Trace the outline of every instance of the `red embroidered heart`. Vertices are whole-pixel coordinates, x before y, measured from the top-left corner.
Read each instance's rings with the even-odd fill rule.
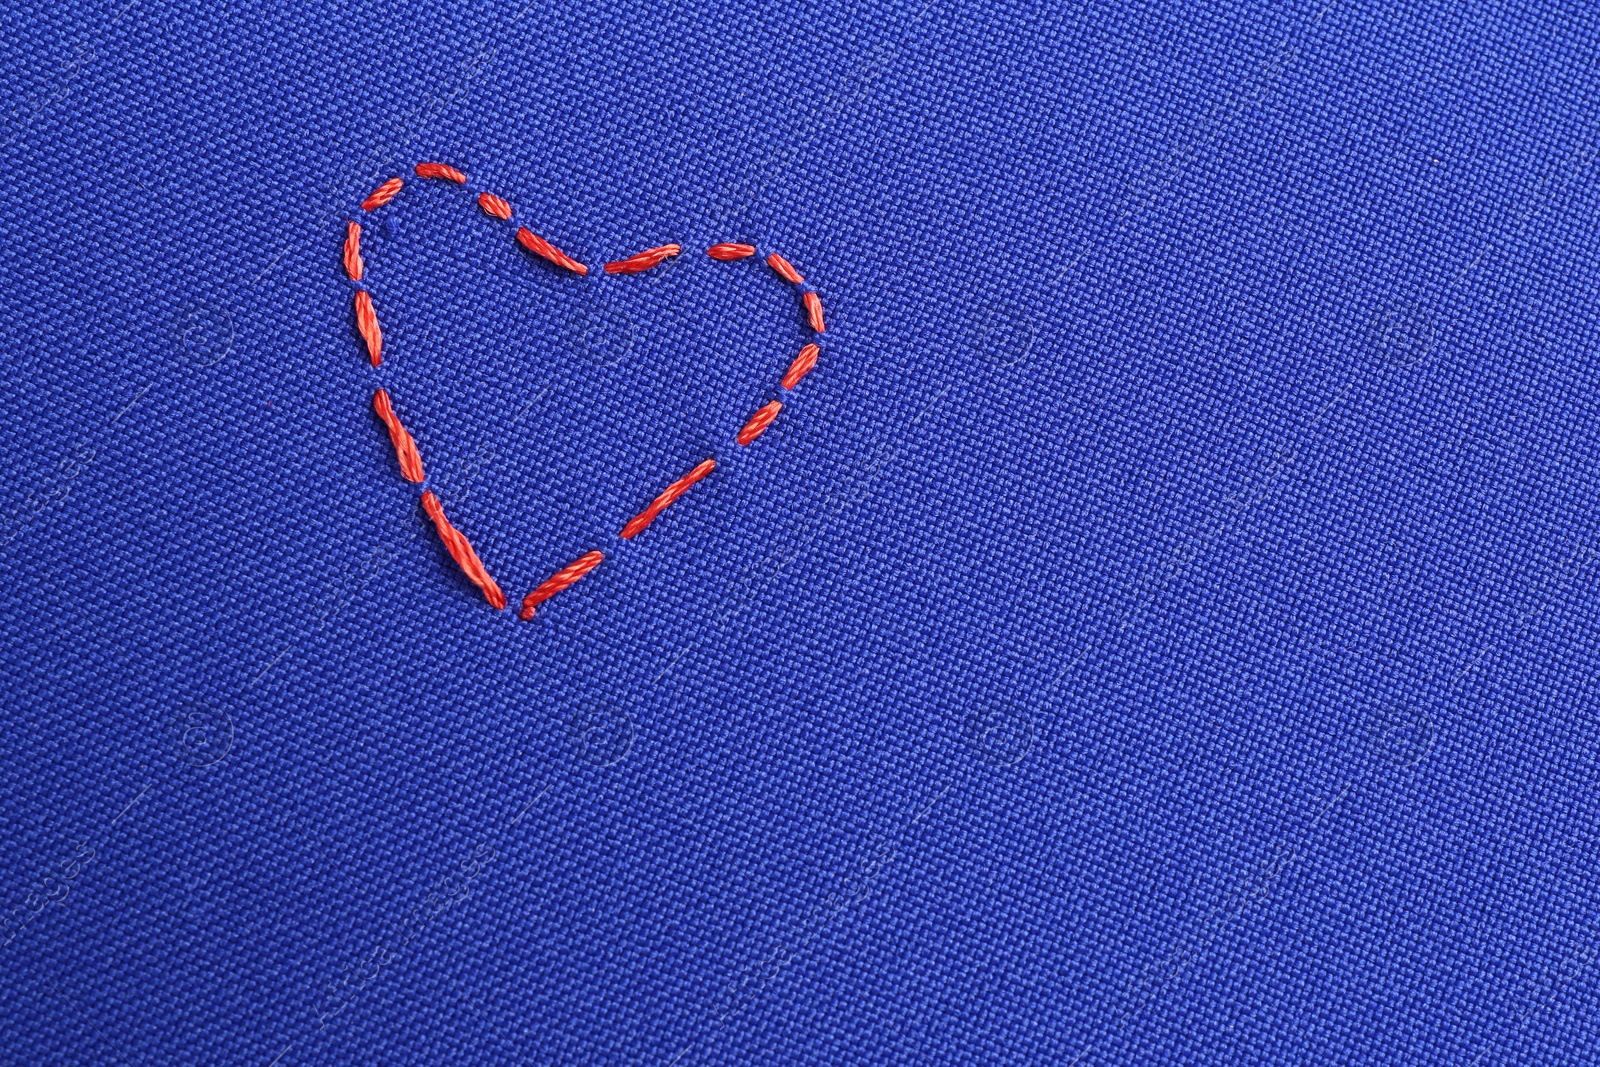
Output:
[[[426,477],[420,448],[397,414],[390,392],[379,386],[372,398],[375,412],[388,431],[403,479],[422,488],[420,503],[453,560],[496,610],[506,607],[505,596],[466,536],[450,522],[438,497],[425,487]],[[361,252],[361,224],[351,220],[347,225],[343,254],[345,271],[354,285],[355,324],[376,372],[382,369],[383,337],[373,296],[363,284],[365,268]],[[717,468],[715,457],[706,459],[663,490],[616,535],[625,541],[637,537],[667,508]],[[594,548],[549,576],[524,598],[519,614],[522,619],[533,619],[538,604],[578,582],[605,559],[604,551]],[[826,330],[819,296],[784,257],[774,252],[765,257],[769,267],[798,290],[810,329],[820,336]],[[525,250],[574,275],[587,276],[588,268],[524,226],[515,229],[515,239]],[[650,270],[682,252],[678,244],[664,244],[603,265],[609,275],[631,275]],[[775,398],[756,410],[734,439],[740,447],[748,447],[773,423],[784,405]],[[821,348],[816,342],[804,344],[780,382],[782,390],[792,390],[815,367]],[[362,211],[371,213],[391,203],[404,188],[404,180],[395,176],[378,187],[361,205]],[[467,185],[467,177],[454,167],[438,163],[420,163],[413,168],[417,177]],[[506,200],[488,191],[479,191],[476,200],[483,213],[503,222],[512,221],[513,209]],[[706,252],[714,260],[733,262],[757,256],[753,245],[726,243],[713,245]]]

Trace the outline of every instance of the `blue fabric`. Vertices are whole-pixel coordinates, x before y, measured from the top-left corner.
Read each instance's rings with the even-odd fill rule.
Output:
[[[1600,444],[1595,7],[1428,3],[608,5],[393,3],[12,3],[0,21],[0,277],[4,760],[0,760],[0,1063],[495,1064],[1595,1063],[1600,1040],[1600,882],[1596,881]],[[514,600],[583,550],[605,548],[606,563],[527,622],[490,610],[448,561],[376,420],[339,254],[345,220],[359,216],[387,345],[384,375],[449,512]],[[647,276],[566,278],[525,254],[453,184],[417,181],[370,218],[356,206],[382,180],[426,159],[448,162],[516,205],[519,219],[590,265],[673,240],[686,254]],[[755,446],[729,445],[807,337],[793,292],[758,262],[714,264],[702,249],[732,239],[786,253],[825,299],[823,358]],[[722,466],[629,545],[615,530],[704,455]]]

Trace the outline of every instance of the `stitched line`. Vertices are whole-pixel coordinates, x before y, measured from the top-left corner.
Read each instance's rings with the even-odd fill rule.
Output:
[[[757,250],[754,246],[736,243],[720,243],[708,247],[707,254],[714,259],[724,261],[732,261],[750,257],[755,255]]]
[[[452,559],[495,609],[505,608],[506,599],[465,535],[447,520],[441,501],[431,490],[423,490],[420,501]],[[418,485],[426,478],[417,444],[396,414],[389,392],[379,387],[374,394],[372,407],[388,431],[403,479]],[[618,537],[632,541],[693,486],[717,468],[716,460],[709,457],[657,496],[648,507],[625,525]],[[524,598],[518,617],[533,620],[537,605],[575,584],[603,561],[604,553],[597,549],[584,554],[545,580]],[[356,324],[375,368],[382,367],[382,335],[371,293],[358,285],[354,293]],[[681,246],[674,243],[652,248],[604,265],[607,274],[633,274],[646,271],[681,253]],[[518,227],[515,238],[525,249],[574,274],[586,276],[589,269],[525,227]],[[366,273],[360,245],[361,226],[352,220],[347,225],[343,253],[344,267],[352,282],[360,283]],[[735,437],[740,446],[749,446],[772,424],[784,405],[775,399],[756,411]],[[780,382],[785,390],[792,390],[816,367],[821,349],[817,343],[805,344]],[[412,169],[419,178],[445,180],[465,186],[466,175],[443,163],[419,163]],[[706,253],[715,260],[734,261],[758,255],[754,245],[727,242],[711,245]],[[405,185],[397,176],[380,185],[360,206],[369,212],[390,203]],[[508,222],[514,213],[508,200],[481,190],[475,200],[486,215]],[[820,297],[807,289],[801,293],[811,329],[818,334],[825,332]],[[774,252],[765,258],[769,266],[789,283],[803,287],[804,279],[786,258]]]
[[[781,402],[774,400],[763,406],[751,417],[740,431],[736,439],[739,445],[748,446],[762,434],[776,418],[783,406]]]
[[[525,227],[517,229],[516,238],[523,247],[556,265],[582,276],[586,276],[589,268],[574,260]]]
[[[381,365],[382,335],[370,293],[365,290],[357,290],[354,299],[355,311],[358,329],[368,349],[372,366],[377,367]]]
[[[658,265],[668,258],[678,255],[681,251],[679,244],[668,244],[643,251],[621,260],[605,263],[603,269],[609,274],[631,274],[640,273]]]
[[[513,213],[511,205],[505,200],[491,193],[483,192],[478,195],[478,203],[481,209],[487,214],[503,221],[509,220]]]
[[[370,212],[387,204],[400,192],[404,184],[402,178],[394,177],[380,185],[361,205],[363,211]]]
[[[601,563],[605,556],[600,550],[594,550],[585,554],[557,572],[527,595],[519,612],[519,617],[524,620],[530,620],[534,618],[537,605],[576,583]]]
[[[821,334],[826,332],[821,303],[819,295],[812,291],[803,291],[801,297],[810,327],[815,333]],[[777,253],[772,253],[767,256],[766,261],[770,268],[785,280],[797,286],[804,286],[804,278],[786,258]]]
[[[414,172],[418,178],[433,179],[443,179],[459,184],[465,184],[467,179],[461,171],[445,164],[428,162],[417,164],[414,168]]]
[[[787,259],[777,253],[773,253],[768,256],[766,261],[770,268],[778,274],[785,280],[797,286],[804,284],[804,279]]]
[[[347,274],[352,281],[361,281],[364,273],[364,266],[360,251],[360,243],[361,227],[357,222],[350,221],[347,226],[347,233],[343,251],[343,261]]]
[[[413,439],[394,412],[389,395],[386,390],[379,388],[374,395],[373,403],[375,411],[386,427],[396,452],[397,460],[404,478],[413,483],[421,483],[425,477],[420,454]]]
[[[820,346],[814,343],[809,343],[803,347],[781,381],[782,387],[787,390],[793,390],[803,378],[815,368],[820,352]]]
[[[802,301],[808,316],[810,328],[819,335],[826,332],[821,302],[818,294],[811,291],[802,293]]]
[[[499,586],[489,574],[466,537],[450,523],[446,517],[441,503],[435,494],[426,490],[421,497],[422,506],[434,523],[440,537],[451,556],[463,572],[483,593],[487,601],[497,610],[506,608],[506,599]]]
[[[708,458],[699,464],[691,471],[673,483],[653,500],[649,506],[626,524],[619,536],[625,540],[630,540],[647,528],[663,511],[682,496],[688,489],[711,473],[716,467],[716,459]]]

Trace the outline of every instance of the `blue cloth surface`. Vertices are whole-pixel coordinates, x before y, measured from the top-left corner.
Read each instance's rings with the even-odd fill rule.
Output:
[[[1592,5],[1373,3],[546,5],[507,3],[10,3],[0,19],[1,691],[5,728],[0,770],[0,1064],[1571,1064],[1600,1062],[1600,644],[1599,13]],[[370,407],[380,380],[420,443],[431,486],[513,600],[590,548],[608,559],[529,622],[490,609],[448,560]],[[705,246],[743,240],[790,257],[828,309],[820,362],[755,445],[730,443],[808,337],[794,292],[758,261],[713,263]],[[571,278],[530,257],[471,202],[479,188],[508,198],[521,221],[591,266],[673,240],[685,254],[646,276]],[[380,373],[361,352],[339,254],[346,220],[358,219],[387,348]],[[721,466],[632,543],[615,532],[661,488],[710,454]],[[360,201],[392,174],[409,178],[393,205],[363,216]],[[461,167],[471,187],[409,177],[427,159]]]

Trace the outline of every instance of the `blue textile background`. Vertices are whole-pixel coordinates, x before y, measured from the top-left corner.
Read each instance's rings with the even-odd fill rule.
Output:
[[[511,3],[111,3],[9,4],[0,23],[0,278],[4,759],[0,761],[0,1063],[493,1064],[1595,1063],[1600,1034],[1599,782],[1600,361],[1596,361],[1598,22],[1593,6],[1389,3],[550,5]],[[445,559],[376,422],[338,255],[345,221],[377,182],[430,158],[458,165],[544,235],[591,264],[675,239],[689,252],[655,276],[575,281],[533,263],[453,185],[415,182],[369,226],[369,276],[388,335],[387,377],[444,501],[515,602],[707,453],[726,459],[714,476],[530,625],[488,609]],[[792,294],[758,263],[712,264],[703,247],[741,238],[787,253],[823,295],[831,322],[820,364],[764,439],[735,455],[725,445],[806,339]]]

